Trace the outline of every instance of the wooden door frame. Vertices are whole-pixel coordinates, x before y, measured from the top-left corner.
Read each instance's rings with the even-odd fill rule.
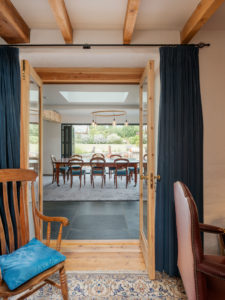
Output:
[[[38,68],[34,68],[44,84],[139,84],[144,70],[144,68],[73,68],[43,67]]]
[[[151,114],[148,114],[148,123],[151,119],[151,126],[148,126],[148,137],[154,129],[154,61],[150,60],[145,68],[33,68],[30,66],[31,73],[34,74],[34,78],[38,78],[39,82],[46,84],[133,84],[141,86],[143,83],[146,75],[150,84],[148,84],[148,105],[152,104]],[[140,235],[139,240],[142,251],[150,279],[155,279],[155,193],[154,189],[150,189],[150,184],[148,184],[148,192],[151,196],[151,201],[148,201],[148,228],[152,228],[148,232],[148,239],[150,242],[151,247],[148,247],[148,243],[141,229],[143,226],[143,207],[140,200],[140,211],[139,215],[140,231]],[[152,143],[150,147],[148,144],[148,157],[151,157],[151,165],[149,162],[148,164],[147,172],[153,181],[154,175],[154,143]],[[29,106],[21,95],[21,106],[24,106],[24,112],[21,111],[21,129],[27,121],[27,109],[29,113]],[[21,157],[24,166],[27,167],[28,163],[23,159],[27,152],[28,142],[26,145],[27,137],[26,129],[22,128],[24,137],[21,137],[21,145],[25,150]],[[140,128],[139,132],[141,132],[142,106],[140,108],[140,115],[139,124]],[[25,100],[28,96],[26,94],[26,88],[20,90],[22,95],[24,95]],[[24,79],[25,87],[26,87],[29,77]],[[142,136],[140,133],[140,146],[143,141]],[[42,141],[40,141],[41,149],[40,154],[43,150]],[[140,87],[139,97],[142,97],[142,91]],[[43,173],[42,160],[42,153],[41,156],[41,169]],[[140,171],[143,165],[142,159],[140,162]],[[43,132],[43,125],[41,121],[41,126],[40,131]],[[140,185],[140,198],[143,193]],[[143,155],[143,149],[140,148],[140,151]],[[40,210],[43,211],[43,205]],[[29,63],[25,60],[25,64]],[[73,242],[78,240],[70,241]],[[23,77],[22,70],[21,73]],[[42,106],[41,109],[43,111]]]
[[[142,175],[143,169],[143,104],[142,97],[143,85],[146,78],[147,78],[147,98],[148,96],[147,105],[148,114],[147,117],[147,137],[148,135],[147,143],[148,141],[147,150],[147,157],[148,161],[147,166],[147,179],[148,183],[147,190],[148,197],[147,210],[147,228],[148,230],[146,238],[143,229],[143,186],[140,181],[140,210],[139,214],[140,218],[140,244],[150,279],[155,279],[155,198],[154,179],[155,165],[154,158],[155,160],[154,137],[154,128],[155,130],[154,121],[154,61],[152,60],[147,63],[147,64],[140,81],[140,93],[139,97],[140,101],[139,108],[139,129],[140,161],[140,175]]]
[[[21,69],[21,118],[20,141],[20,168],[28,169],[29,165],[29,113],[30,101],[29,97],[30,75],[34,80],[39,88],[39,210],[42,214],[43,210],[43,117],[42,119],[43,112],[42,81],[34,69],[27,60],[22,60],[20,65]],[[26,193],[26,202],[28,206],[28,197]]]

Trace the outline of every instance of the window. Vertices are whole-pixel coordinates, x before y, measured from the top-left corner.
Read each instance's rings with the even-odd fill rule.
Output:
[[[127,125],[129,126],[119,125],[115,126],[109,125],[98,125],[95,127],[91,125],[62,125],[62,157],[69,157],[73,154],[79,154],[87,158],[91,158],[93,153],[103,153],[107,158],[112,154],[119,154],[125,157],[139,159],[139,125]],[[70,142],[66,143],[69,137],[65,137],[66,133],[66,126],[71,126],[70,130],[71,134]]]

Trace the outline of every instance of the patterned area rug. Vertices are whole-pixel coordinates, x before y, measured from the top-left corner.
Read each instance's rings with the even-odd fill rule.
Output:
[[[69,299],[74,300],[82,300],[90,299],[94,300],[101,299],[107,300],[111,299],[115,300],[130,299],[134,300],[139,299],[143,300],[148,299],[183,299],[187,299],[185,295],[181,280],[176,278],[172,278],[165,274],[157,273],[156,280],[153,281],[149,280],[146,273],[135,273],[131,272],[127,273],[91,273],[93,272],[84,273],[68,272],[67,276],[69,291]],[[45,300],[43,299],[57,300],[62,299],[61,295],[61,291],[49,285],[47,285],[27,299],[32,300],[37,299]],[[58,281],[58,277],[55,275],[53,279]]]
[[[128,200],[139,201],[139,183],[134,187],[134,179],[130,182],[126,190],[125,178],[118,179],[118,189],[115,188],[113,178],[109,179],[107,174],[105,187],[101,188],[101,178],[98,176],[96,176],[95,181],[95,188],[92,187],[90,183],[90,177],[87,173],[86,180],[86,185],[84,186],[82,180],[82,188],[79,187],[79,181],[78,177],[74,177],[74,182],[72,188],[70,187],[70,183],[69,181],[64,184],[63,185],[62,176],[60,176],[60,185],[58,188],[56,183],[52,183],[52,177],[48,176],[43,176],[43,195],[44,201],[61,201],[65,200],[80,201],[86,200],[91,201],[107,201]]]

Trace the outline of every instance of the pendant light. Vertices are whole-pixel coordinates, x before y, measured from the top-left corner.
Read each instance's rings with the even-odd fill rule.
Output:
[[[126,121],[124,122],[124,126],[128,126],[127,116],[127,112],[126,115]]]
[[[116,124],[115,115],[112,123],[112,127],[113,125],[115,128]]]

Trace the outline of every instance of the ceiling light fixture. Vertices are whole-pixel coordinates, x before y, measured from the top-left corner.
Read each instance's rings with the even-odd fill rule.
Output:
[[[126,119],[124,123],[124,126],[128,126],[127,115],[126,113]]]
[[[95,126],[97,126],[96,119],[98,117],[105,117],[103,118],[111,117],[109,118],[113,117],[112,126],[116,126],[117,122],[116,121],[116,117],[125,116],[127,115],[126,111],[122,110],[102,110],[100,111],[96,111],[92,112],[92,120],[93,118],[92,124],[93,126],[93,121],[95,121]],[[127,119],[125,123],[128,125],[128,122]]]
[[[116,126],[116,124],[115,115],[112,123],[112,126]]]

